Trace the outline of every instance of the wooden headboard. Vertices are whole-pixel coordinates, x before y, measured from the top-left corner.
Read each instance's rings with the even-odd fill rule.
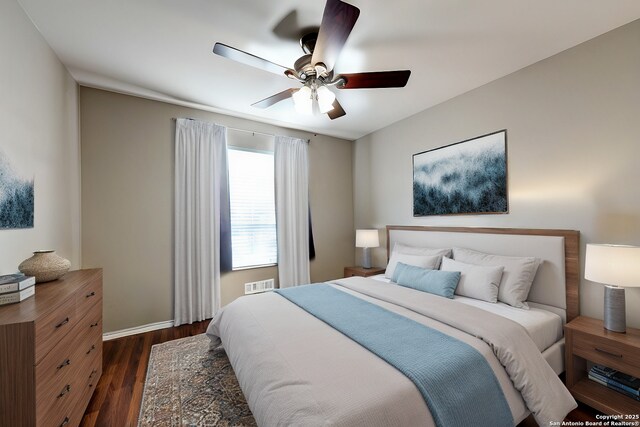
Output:
[[[420,232],[465,233],[496,235],[529,236],[548,236],[562,239],[564,247],[564,275],[566,314],[566,322],[570,321],[579,315],[580,308],[579,295],[579,276],[580,272],[579,259],[580,231],[568,230],[539,229],[495,228],[453,227],[411,226],[391,226],[386,226],[387,248],[387,258],[391,252],[390,245],[393,239],[389,235],[395,230],[405,232],[417,232],[420,236]],[[452,246],[466,246],[459,243]],[[511,255],[511,253],[502,253],[502,255]]]

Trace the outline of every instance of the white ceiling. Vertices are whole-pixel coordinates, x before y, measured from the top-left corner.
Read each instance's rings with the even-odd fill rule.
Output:
[[[324,0],[18,0],[24,9],[73,76],[80,84],[144,96],[299,129],[351,139],[357,138],[632,21],[640,18],[640,0],[450,0],[350,0],[362,13],[336,65],[336,72],[350,72],[410,69],[412,74],[406,88],[363,90],[336,90],[337,96],[348,115],[332,121],[326,116],[303,116],[296,113],[290,99],[265,110],[255,109],[250,104],[290,87],[299,87],[294,81],[214,55],[212,49],[215,42],[221,42],[288,67],[303,53],[296,41],[278,38],[272,31],[290,12],[296,10],[300,26],[319,25],[324,7]]]

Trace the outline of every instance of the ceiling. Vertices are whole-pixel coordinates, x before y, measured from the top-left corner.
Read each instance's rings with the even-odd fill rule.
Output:
[[[640,17],[640,1],[634,0],[551,0],[399,0],[350,0],[362,12],[338,60],[335,71],[344,73],[404,69],[410,69],[412,74],[406,87],[390,89],[334,90],[347,115],[332,121],[326,116],[304,116],[296,113],[290,99],[264,110],[253,108],[250,104],[291,87],[300,87],[295,81],[212,54],[213,43],[221,42],[288,67],[303,54],[298,43],[275,34],[274,30],[288,15],[289,21],[302,27],[320,24],[324,6],[324,0],[55,0],[18,0],[23,8],[72,75],[80,84],[148,97],[288,127],[351,139],[355,139],[583,42]]]

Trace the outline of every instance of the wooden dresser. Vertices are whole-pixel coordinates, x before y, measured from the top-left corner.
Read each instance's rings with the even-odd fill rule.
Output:
[[[0,306],[0,426],[68,426],[78,426],[102,372],[102,269],[90,269],[69,272],[60,280],[36,285],[35,296],[16,304]]]

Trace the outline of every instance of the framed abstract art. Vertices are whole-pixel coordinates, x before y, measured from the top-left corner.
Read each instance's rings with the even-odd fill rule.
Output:
[[[436,215],[478,214],[499,214],[508,213],[507,173],[507,130],[501,130],[496,132],[419,153],[413,155],[413,217]]]
[[[10,229],[33,228],[34,224],[34,181],[33,177],[26,177],[22,174],[17,173],[15,167],[10,161],[9,157],[0,149],[0,229]]]

